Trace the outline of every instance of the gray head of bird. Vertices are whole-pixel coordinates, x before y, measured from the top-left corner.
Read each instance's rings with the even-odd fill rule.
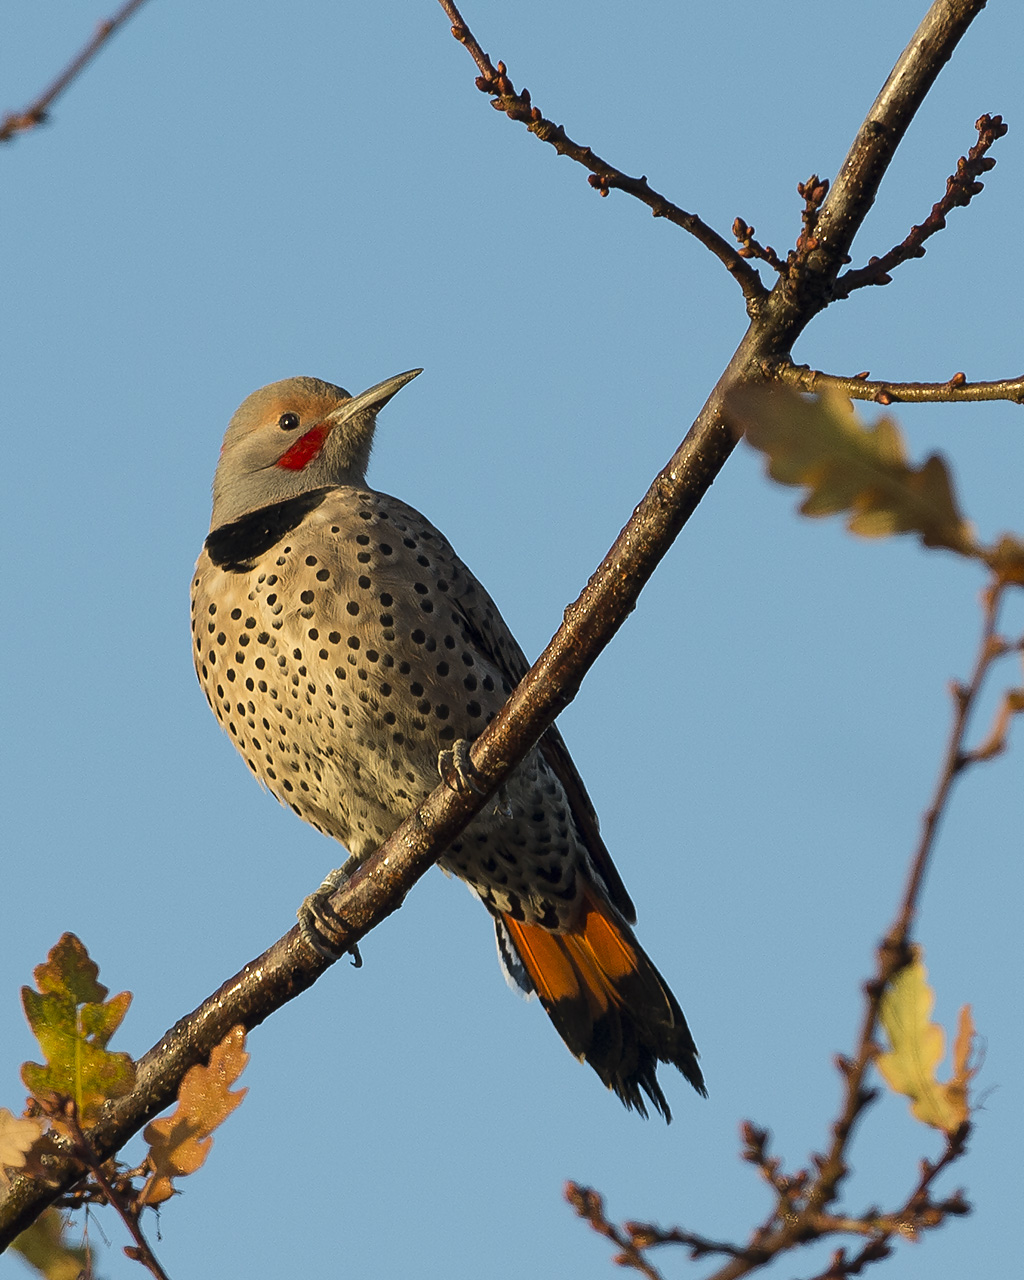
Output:
[[[379,410],[422,370],[414,369],[389,378],[353,397],[341,387],[310,377],[295,377],[264,386],[247,397],[234,414],[225,434],[213,485],[213,516],[210,529],[220,528],[248,513],[328,485],[364,485]]]

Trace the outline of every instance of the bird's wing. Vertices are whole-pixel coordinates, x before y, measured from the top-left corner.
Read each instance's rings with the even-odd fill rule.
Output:
[[[636,921],[635,907],[600,834],[598,816],[559,730],[553,725],[546,730],[539,743],[539,748],[548,765],[562,784],[577,828],[583,840],[595,870],[606,888],[610,901],[630,925]],[[454,576],[453,589],[449,596],[452,606],[457,608],[478,650],[508,682],[513,690],[529,670],[530,665],[496,606],[474,576],[452,550],[452,557],[460,572]]]

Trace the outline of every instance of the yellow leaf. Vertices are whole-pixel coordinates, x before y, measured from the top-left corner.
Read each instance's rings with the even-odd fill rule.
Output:
[[[743,430],[748,443],[766,455],[769,474],[779,482],[808,489],[800,511],[812,517],[847,512],[850,531],[865,537],[880,537],[903,533],[916,533],[927,546],[943,547],[967,556],[984,558],[971,528],[960,511],[945,461],[933,454],[919,469],[909,463],[900,429],[893,419],[883,416],[873,426],[860,423],[848,399],[830,391],[813,400],[785,388],[747,385],[733,388],[726,397],[726,412]],[[1008,547],[1004,558],[1012,560]]]
[[[930,1020],[935,996],[927,981],[927,974],[919,948],[914,948],[914,961],[896,975],[883,996],[880,1009],[880,1021],[892,1048],[877,1058],[879,1072],[893,1090],[911,1099],[911,1113],[922,1122],[949,1133],[955,1132],[969,1117],[968,1085],[975,1072],[970,1063],[974,1032],[969,1006],[961,1010],[954,1056],[954,1075],[948,1082],[939,1082],[936,1071],[945,1054],[945,1035],[942,1028]]]
[[[178,1095],[178,1106],[171,1116],[154,1121],[146,1127],[143,1137],[150,1144],[149,1161],[153,1171],[139,1197],[139,1204],[156,1205],[168,1199],[176,1190],[171,1179],[195,1172],[205,1161],[212,1143],[211,1134],[241,1102],[247,1089],[232,1091],[229,1087],[238,1077],[248,1061],[249,1055],[244,1051],[245,1029],[240,1025],[233,1028],[211,1053],[209,1064],[193,1066],[184,1076]]]

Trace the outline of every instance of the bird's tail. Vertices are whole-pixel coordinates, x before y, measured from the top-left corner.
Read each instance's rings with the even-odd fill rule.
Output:
[[[656,1075],[658,1061],[674,1064],[700,1094],[707,1096],[695,1046],[679,1004],[625,922],[589,885],[584,890],[582,909],[575,928],[556,934],[540,926],[503,916],[501,922],[545,1010],[573,1055],[587,1062],[628,1107],[647,1115],[641,1089],[668,1122],[672,1116]]]

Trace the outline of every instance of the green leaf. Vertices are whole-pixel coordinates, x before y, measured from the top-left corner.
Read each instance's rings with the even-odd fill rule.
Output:
[[[97,981],[98,969],[79,939],[67,932],[50,952],[46,964],[37,967],[34,974],[39,991],[22,988],[23,1005],[27,1019],[46,1059],[45,1065],[29,1062],[22,1066],[22,1080],[33,1095],[46,1106],[63,1097],[74,1099],[80,1124],[86,1126],[94,1121],[103,1102],[129,1093],[135,1084],[135,1066],[128,1054],[109,1052],[106,1046],[123,1019],[132,999],[127,991],[106,1000],[108,989]]]
[[[69,1246],[65,1237],[67,1226],[60,1211],[50,1208],[14,1240],[11,1247],[46,1280],[75,1280],[84,1275],[91,1274],[89,1251],[82,1246]]]

